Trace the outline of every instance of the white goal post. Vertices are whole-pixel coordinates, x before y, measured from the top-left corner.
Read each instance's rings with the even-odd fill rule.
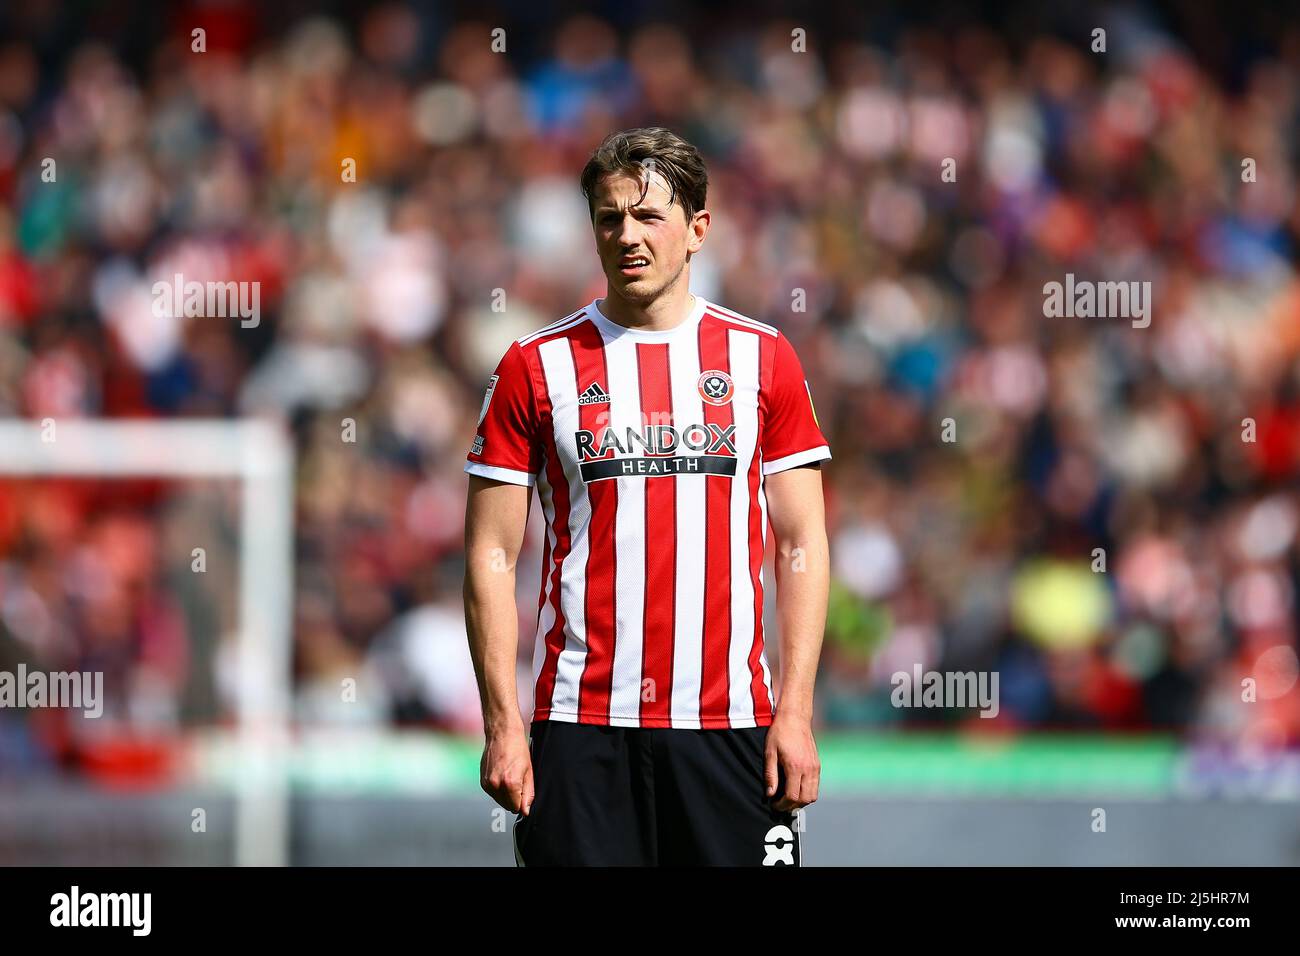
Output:
[[[226,478],[240,481],[240,509],[237,668],[237,712],[241,765],[235,801],[235,862],[239,865],[279,866],[288,863],[289,809],[287,766],[291,696],[291,627],[293,579],[293,448],[283,428],[264,420],[49,419],[0,421],[0,476]]]

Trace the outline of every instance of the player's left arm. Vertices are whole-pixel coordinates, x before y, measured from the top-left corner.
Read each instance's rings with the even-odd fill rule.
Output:
[[[765,482],[768,513],[776,549],[777,606],[780,629],[780,683],[775,716],[766,740],[765,771],[768,797],[776,797],[775,809],[786,811],[805,806],[817,800],[820,778],[820,762],[812,732],[814,686],[827,612],[829,584],[829,550],[826,530],[821,468],[815,464],[790,468],[767,476]],[[785,774],[784,791],[777,795],[778,764]]]

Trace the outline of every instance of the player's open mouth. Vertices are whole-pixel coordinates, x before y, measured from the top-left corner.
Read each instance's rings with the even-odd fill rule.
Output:
[[[643,257],[634,257],[620,262],[620,273],[626,276],[632,276],[637,275],[648,269],[649,263],[647,259]]]

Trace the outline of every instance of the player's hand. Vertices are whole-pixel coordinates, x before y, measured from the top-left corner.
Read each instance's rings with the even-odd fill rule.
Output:
[[[820,762],[812,732],[810,720],[796,717],[784,718],[778,712],[768,732],[765,750],[765,771],[766,793],[769,798],[777,797],[774,808],[782,812],[795,810],[815,802],[818,796],[820,777]],[[778,766],[784,771],[785,783],[783,791],[778,794],[779,775]]]
[[[528,816],[534,797],[533,773],[526,735],[521,727],[488,735],[480,767],[480,781],[482,789],[504,808]]]

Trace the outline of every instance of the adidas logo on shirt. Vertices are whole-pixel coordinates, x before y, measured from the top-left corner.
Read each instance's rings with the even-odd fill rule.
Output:
[[[578,405],[584,405],[607,404],[610,400],[610,396],[601,386],[598,382],[594,382],[581,393],[578,399]]]

